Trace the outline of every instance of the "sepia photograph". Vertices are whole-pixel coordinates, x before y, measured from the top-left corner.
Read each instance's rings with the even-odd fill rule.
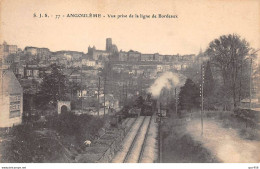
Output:
[[[83,168],[95,163],[121,163],[120,167],[127,167],[127,163],[154,163],[149,168],[164,167],[165,162],[177,168],[185,167],[189,168],[197,164],[207,168],[220,163],[229,168],[259,169],[260,155],[260,58],[260,0],[254,0],[138,0],[119,1],[113,0],[0,0],[0,154],[0,169],[27,169],[56,163],[68,168],[76,167]]]

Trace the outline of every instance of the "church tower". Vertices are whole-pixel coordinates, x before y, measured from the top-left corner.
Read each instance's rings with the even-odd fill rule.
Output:
[[[112,46],[112,39],[111,38],[107,38],[106,41],[106,51],[109,52],[111,50]]]

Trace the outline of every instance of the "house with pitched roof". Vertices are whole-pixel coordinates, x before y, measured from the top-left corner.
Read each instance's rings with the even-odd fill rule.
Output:
[[[11,127],[22,123],[23,105],[23,90],[19,82],[13,72],[13,71],[9,70],[5,70],[1,69],[0,72],[0,127]]]

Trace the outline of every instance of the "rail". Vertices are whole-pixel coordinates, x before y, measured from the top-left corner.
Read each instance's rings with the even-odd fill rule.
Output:
[[[138,161],[139,164],[141,160],[143,155],[144,149],[147,139],[148,134],[149,132],[150,126],[152,119],[152,115],[149,121],[149,122],[145,136],[142,146],[139,156]]]
[[[127,152],[127,153],[123,161],[123,163],[127,163],[126,162],[130,154],[131,150],[132,150],[135,143],[139,134],[142,127],[146,118],[147,117],[143,118],[143,120],[140,126],[139,127],[134,139],[132,143],[131,144],[130,148],[129,149]]]

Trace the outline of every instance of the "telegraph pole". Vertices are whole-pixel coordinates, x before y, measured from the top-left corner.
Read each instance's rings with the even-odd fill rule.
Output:
[[[72,97],[73,89],[74,85],[73,80],[72,78],[72,86],[70,90],[71,94],[70,92],[70,100],[72,103]]]
[[[250,78],[249,83],[250,93],[249,91],[250,99],[249,108],[251,111],[252,106],[251,102],[252,98],[252,94],[251,89],[252,83],[251,85],[252,81],[251,83],[252,79],[252,56],[250,59]]]
[[[178,102],[177,93],[177,89],[175,87],[175,105],[176,115],[178,111]]]
[[[140,95],[143,96],[143,75],[141,75],[141,84],[140,91]]]
[[[98,87],[98,117],[99,115],[100,103],[99,105],[100,101],[100,96],[99,98],[100,92],[100,78],[99,76]]]
[[[127,99],[128,93],[127,89],[128,91],[128,85],[126,81],[126,94],[125,98],[126,100],[126,105],[127,103]]]
[[[82,64],[81,67],[81,77],[80,75],[81,79],[81,112],[83,112],[83,99],[82,92],[83,94],[82,89]]]
[[[249,85],[250,91],[250,102],[249,107],[251,110],[252,106],[251,102],[252,100],[252,94],[251,90],[252,82],[251,83],[252,79],[252,64],[253,60],[252,59],[253,55],[259,51],[260,51],[260,49],[258,49],[249,55],[251,56],[250,59],[250,83],[249,81],[250,85],[249,83],[250,87]]]
[[[104,119],[105,117],[105,106],[106,108],[105,103],[105,96],[106,92],[105,94],[106,88],[106,76],[105,74],[104,83]]]
[[[201,136],[203,136],[203,121],[204,107],[203,103],[204,101],[203,91],[204,77],[204,66],[202,62],[201,69],[201,86],[200,90],[201,102]]]
[[[125,85],[123,83],[122,90],[122,96],[123,102],[123,106],[125,106],[125,95],[124,97],[125,93],[124,95],[125,89]]]

